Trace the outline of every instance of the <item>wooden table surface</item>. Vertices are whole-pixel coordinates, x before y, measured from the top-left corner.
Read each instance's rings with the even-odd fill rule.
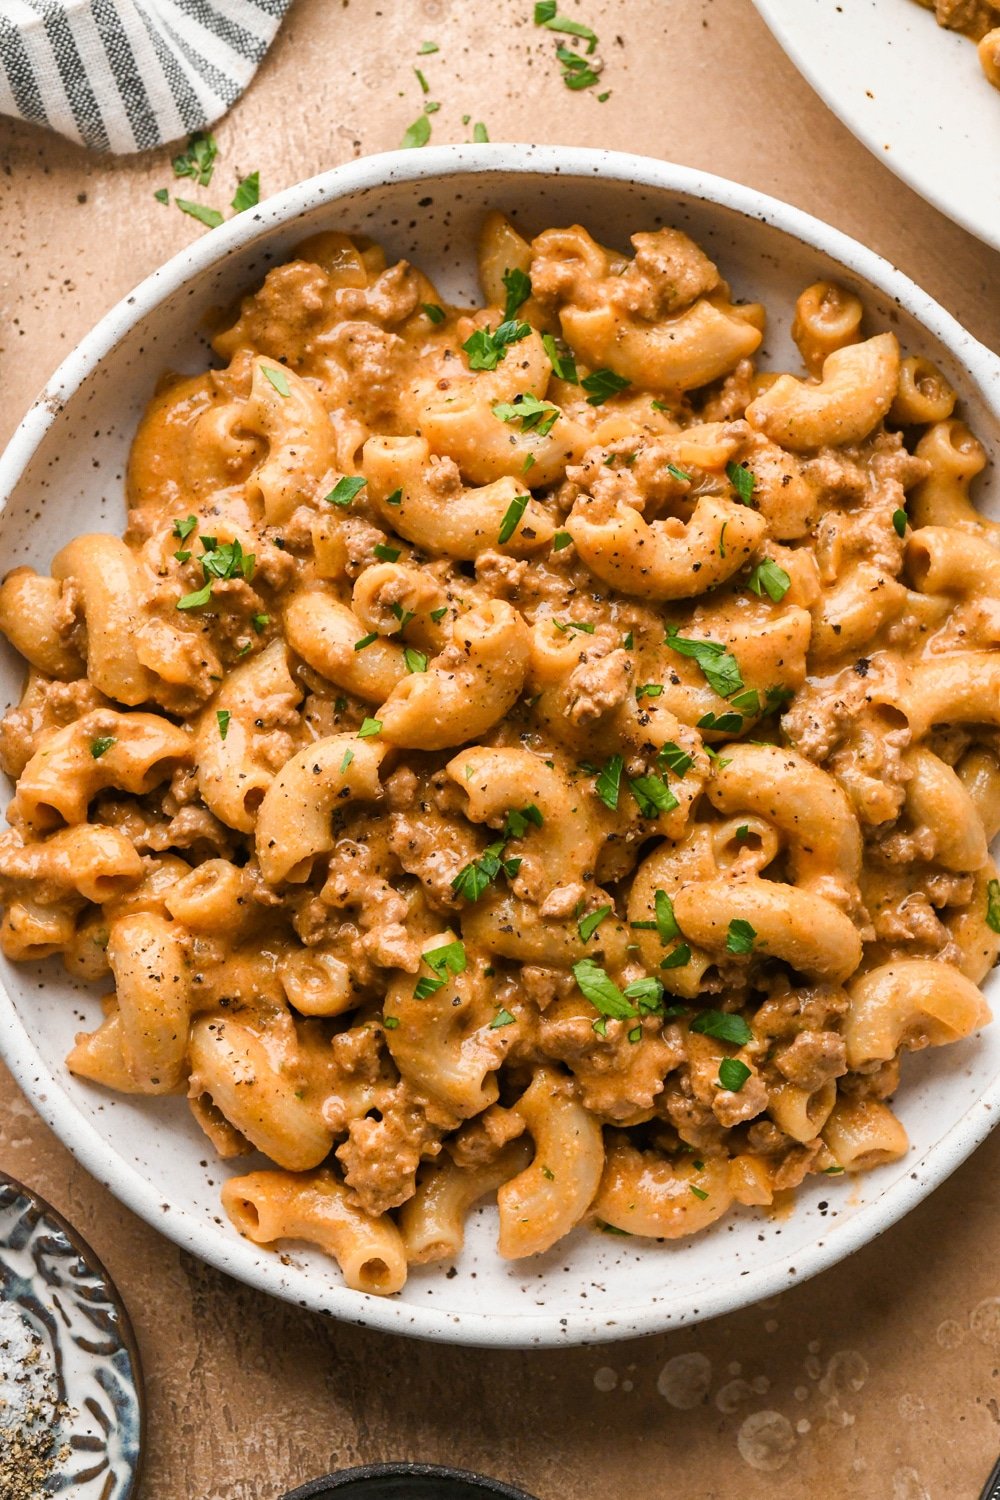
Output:
[[[339,1325],[252,1292],[190,1258],[136,1219],[74,1163],[0,1069],[0,1165],[46,1194],[88,1237],[118,1280],[135,1320],[146,1367],[150,1412],[145,1500],[273,1500],[293,1484],[341,1465],[404,1458],[464,1464],[516,1481],[543,1500],[771,1500],[771,1496],[834,1500],[975,1500],[1000,1447],[1000,1205],[993,1187],[1000,1165],[997,1136],[904,1222],[843,1265],[773,1301],[699,1327],[628,1344],[548,1353],[494,1353],[424,1345]],[[432,117],[435,141],[468,140],[463,114],[486,123],[492,139],[610,146],[677,160],[746,182],[826,218],[902,267],[989,345],[1000,350],[999,257],[924,204],[857,143],[802,81],[745,0],[567,0],[564,7],[599,31],[609,101],[564,89],[552,57],[553,40],[531,25],[532,0],[298,0],[247,94],[217,127],[219,197],[242,174],[258,168],[265,195],[357,155],[396,147],[423,102],[413,71],[418,43],[433,37],[441,52],[420,60],[443,107]],[[152,195],[173,185],[170,147],[132,159],[100,159],[35,129],[0,120],[0,440],[5,440],[38,387],[100,314],[202,228]]]

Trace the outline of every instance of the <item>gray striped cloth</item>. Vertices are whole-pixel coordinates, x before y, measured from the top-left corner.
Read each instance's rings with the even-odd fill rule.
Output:
[[[219,118],[243,92],[272,41],[291,0],[0,0],[0,113],[39,123],[97,151],[128,153],[151,148],[207,126]]]

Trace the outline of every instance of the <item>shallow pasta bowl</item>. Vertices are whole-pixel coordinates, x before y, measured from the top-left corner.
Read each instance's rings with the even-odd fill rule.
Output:
[[[476,233],[486,210],[501,206],[533,230],[579,220],[605,241],[624,245],[630,232],[667,223],[683,228],[710,252],[740,296],[759,298],[768,306],[767,361],[799,361],[788,334],[795,296],[818,277],[834,277],[863,296],[872,331],[892,327],[909,352],[933,358],[961,394],[962,414],[989,446],[1000,438],[1000,363],[924,293],[874,254],[815,219],[745,188],[677,166],[620,154],[522,146],[445,147],[369,158],[299,185],[208,235],[157,272],[106,317],[59,371],[26,418],[0,464],[0,557],[46,570],[52,554],[80,530],[121,530],[122,472],[136,422],[163,368],[198,371],[211,357],[198,325],[205,313],[258,281],[307,234],[332,228],[369,234],[426,269],[450,301],[473,300]],[[218,1187],[228,1168],[213,1161],[182,1100],[118,1098],[70,1077],[62,1062],[77,1029],[98,1019],[97,1001],[55,966],[17,967],[0,964],[0,1048],[37,1109],[85,1166],[131,1208],[187,1249],[248,1284],[356,1323],[452,1342],[523,1347],[625,1338],[722,1313],[775,1293],[850,1254],[910,1210],[974,1149],[1000,1115],[1000,1023],[965,1043],[908,1059],[897,1105],[914,1144],[908,1157],[846,1186],[827,1178],[802,1188],[793,1216],[778,1222],[742,1210],[692,1240],[662,1246],[582,1229],[538,1261],[506,1264],[497,1257],[495,1212],[473,1214],[464,1251],[455,1264],[417,1269],[397,1298],[379,1299],[345,1289],[333,1264],[294,1245],[281,1258],[239,1238],[220,1212]],[[21,671],[10,654],[3,657],[0,695],[17,699]],[[1000,982],[986,987],[1000,1011]]]

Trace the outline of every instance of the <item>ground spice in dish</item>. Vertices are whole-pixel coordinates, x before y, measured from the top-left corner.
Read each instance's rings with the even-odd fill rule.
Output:
[[[14,1302],[0,1302],[0,1495],[5,1500],[44,1500],[49,1491],[46,1482],[54,1473],[56,1465],[69,1457],[68,1448],[56,1448],[58,1427],[68,1410],[59,1398],[55,1372],[48,1349]]]

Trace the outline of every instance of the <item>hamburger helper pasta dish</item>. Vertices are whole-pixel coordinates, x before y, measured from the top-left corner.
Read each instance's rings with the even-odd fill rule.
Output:
[[[245,299],[213,342],[222,368],[162,382],[131,449],[125,536],[81,535],[57,553],[49,577],[18,567],[0,589],[0,626],[29,663],[25,692],[2,726],[2,765],[17,782],[0,851],[4,953],[17,960],[60,954],[71,974],[105,987],[104,1020],[78,1037],[67,1064],[77,1076],[128,1094],[180,1094],[222,1158],[262,1153],[274,1164],[228,1178],[221,1197],[234,1226],[253,1241],[311,1240],[334,1256],[354,1289],[394,1293],[412,1264],[456,1255],[470,1206],[495,1192],[503,1257],[543,1253],[578,1223],[668,1240],[707,1228],[735,1203],[768,1206],[812,1173],[852,1173],[901,1156],[908,1140],[890,1105],[904,1050],[962,1039],[989,1018],[978,987],[1000,951],[1000,890],[987,845],[1000,826],[1000,527],[976,515],[968,491],[986,459],[939,370],[883,332],[866,337],[859,299],[829,281],[802,291],[793,329],[804,373],[758,371],[765,309],[735,302],[714,263],[676,228],[635,234],[627,257],[572,226],[528,238],[493,213],[478,250],[486,307],[472,313],[445,307],[421,271],[336,232],[314,236]]]

